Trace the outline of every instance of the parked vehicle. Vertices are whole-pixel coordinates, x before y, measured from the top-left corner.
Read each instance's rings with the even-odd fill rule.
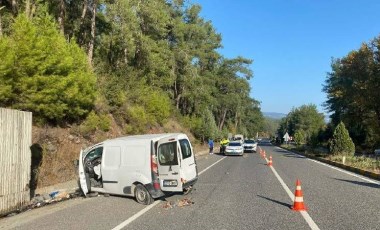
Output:
[[[231,141],[233,142],[229,142],[229,143],[226,147],[224,154],[227,155],[243,155],[244,153],[244,149],[241,142],[239,141]]]
[[[240,134],[236,134],[235,136],[234,134],[234,140],[236,141],[240,141],[243,145],[244,141],[244,136]]]
[[[164,196],[166,192],[186,192],[196,183],[198,176],[196,163],[192,146],[187,136],[181,133],[175,133],[173,134],[156,134],[129,136],[108,140],[90,147],[85,150],[80,152],[79,161],[79,171],[80,185],[82,190],[85,195],[92,191],[104,193],[135,197],[137,202],[148,205],[153,202],[153,198],[158,198]]]
[[[256,142],[253,140],[245,140],[243,145],[245,153],[246,152],[256,152],[257,146],[257,142]]]

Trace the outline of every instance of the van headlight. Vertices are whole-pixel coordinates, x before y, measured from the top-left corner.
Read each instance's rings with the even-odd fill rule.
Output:
[[[178,185],[178,181],[176,180],[164,180],[163,182],[163,186],[166,187],[177,187]]]

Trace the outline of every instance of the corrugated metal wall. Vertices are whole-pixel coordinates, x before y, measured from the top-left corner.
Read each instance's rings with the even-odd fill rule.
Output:
[[[30,198],[29,184],[30,180],[31,154],[30,148],[32,140],[32,113],[8,109],[0,108],[0,215],[14,210],[29,202]]]

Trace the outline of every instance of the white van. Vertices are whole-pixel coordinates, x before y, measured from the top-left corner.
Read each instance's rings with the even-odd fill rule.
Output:
[[[244,142],[244,136],[240,134],[236,134],[235,136],[234,134],[234,140],[236,141],[240,141],[242,145]]]
[[[80,187],[85,195],[92,191],[103,193],[135,197],[138,202],[144,204],[148,204],[152,203],[154,198],[158,198],[164,196],[166,192],[185,192],[191,189],[197,180],[198,176],[194,153],[190,142],[187,136],[181,133],[169,133],[165,134],[155,134],[128,136],[107,140],[81,151],[79,158],[79,175]]]

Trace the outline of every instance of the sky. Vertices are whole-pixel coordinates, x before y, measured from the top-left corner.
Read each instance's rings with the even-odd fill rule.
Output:
[[[239,55],[253,60],[251,67],[255,76],[250,80],[251,96],[261,102],[261,112],[277,112],[287,114],[293,108],[308,104],[315,104],[320,112],[327,113],[323,106],[327,96],[322,90],[327,73],[331,71],[331,59],[345,57],[350,51],[358,49],[363,42],[367,42],[380,35],[380,0],[374,0],[194,0],[190,2],[201,5],[202,9],[200,14],[206,21],[211,21],[217,32],[221,34],[223,47],[219,52],[227,58],[233,58]]]

